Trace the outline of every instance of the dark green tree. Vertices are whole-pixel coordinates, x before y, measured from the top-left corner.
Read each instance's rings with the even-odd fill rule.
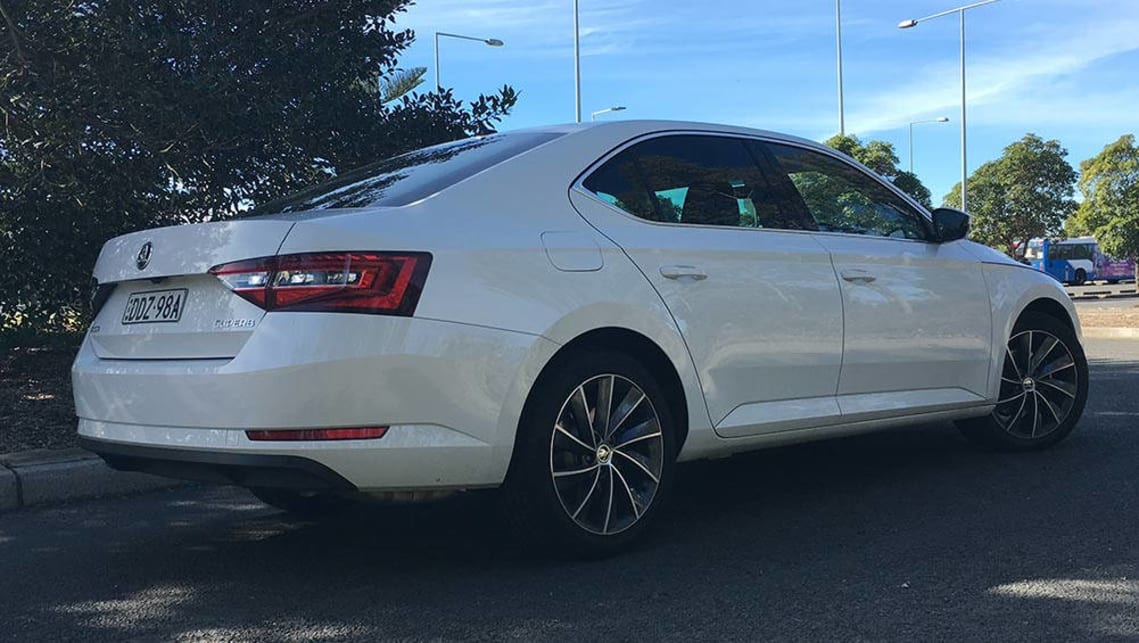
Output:
[[[352,167],[415,148],[491,131],[518,99],[510,87],[463,105],[448,92],[406,95],[385,103],[377,89],[403,77],[396,69],[397,57],[412,41],[413,33],[396,28],[393,18],[410,4],[409,0],[253,0],[189,3],[178,0],[132,0],[71,3],[54,0],[0,0],[0,271],[0,327],[20,317],[38,325],[60,322],[57,312],[78,309],[85,298],[90,271],[102,242],[118,234],[151,226],[223,218]]]
[[[1076,172],[1066,160],[1068,152],[1055,140],[1046,141],[1031,133],[1005,148],[1000,158],[983,164],[969,177],[968,206],[971,217],[970,238],[1015,256],[1032,238],[1064,236],[1063,224],[1076,210],[1077,205],[1073,198]],[[958,182],[944,200],[947,207],[961,207],[961,186]]]
[[[872,140],[864,143],[855,135],[836,135],[825,141],[826,145],[847,155],[893,183],[898,188],[912,197],[927,208],[931,207],[931,193],[921,182],[916,175],[898,167],[899,160],[892,144],[882,140]]]
[[[1071,235],[1092,234],[1106,254],[1117,257],[1139,257],[1139,149],[1133,134],[1129,134],[1108,145],[1097,155],[1081,163],[1078,186],[1083,197],[1076,213],[1066,224],[1065,229]],[[1139,263],[1136,268],[1139,280]]]

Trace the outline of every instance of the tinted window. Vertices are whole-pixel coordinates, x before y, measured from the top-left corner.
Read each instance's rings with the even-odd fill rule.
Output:
[[[795,147],[767,143],[765,147],[770,150],[779,169],[790,181],[801,198],[807,210],[821,231],[837,232],[923,240],[929,238],[926,222],[922,215],[881,183],[855,167],[821,153]]]
[[[1093,246],[1089,244],[1053,244],[1050,249],[1050,259],[1074,260],[1083,259],[1091,260],[1094,257]]]
[[[655,138],[633,145],[607,162],[584,181],[584,187],[603,199],[640,218],[662,222],[736,227],[802,229],[806,222],[774,192],[742,139],[724,137],[680,135]]]
[[[471,138],[421,149],[353,170],[327,182],[256,208],[251,214],[259,214],[333,208],[405,205],[436,193],[487,168],[561,136],[558,132],[497,134]]]

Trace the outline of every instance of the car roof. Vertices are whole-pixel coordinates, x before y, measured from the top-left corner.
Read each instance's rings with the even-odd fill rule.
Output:
[[[513,130],[506,133],[541,132],[568,134],[581,133],[587,131],[603,132],[616,138],[628,139],[647,134],[672,131],[692,131],[735,134],[759,137],[790,142],[833,153],[835,151],[819,142],[797,136],[766,130],[706,122],[656,119],[628,119],[592,123],[568,124],[560,124]]]

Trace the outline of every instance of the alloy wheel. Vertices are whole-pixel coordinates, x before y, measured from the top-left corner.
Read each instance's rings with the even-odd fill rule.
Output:
[[[1075,405],[1079,388],[1077,364],[1068,346],[1053,334],[1040,330],[1026,330],[1015,334],[1009,339],[1002,373],[999,400],[993,412],[994,419],[1009,434],[1022,439],[1040,439],[1057,430],[1068,417]]]
[[[564,402],[554,425],[550,445],[550,472],[555,490],[567,516],[583,529],[594,534],[608,536],[622,532],[638,522],[652,504],[660,485],[665,459],[664,441],[659,416],[643,390],[632,381],[619,375],[603,374],[591,378],[575,388]]]

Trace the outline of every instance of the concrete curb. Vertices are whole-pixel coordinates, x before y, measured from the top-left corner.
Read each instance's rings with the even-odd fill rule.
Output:
[[[25,507],[55,504],[69,501],[143,492],[185,485],[189,483],[144,474],[115,471],[106,465],[101,458],[81,449],[39,450],[0,455],[0,513]]]
[[[1139,328],[1121,327],[1083,327],[1082,332],[1084,337],[1104,339],[1139,338]]]
[[[1130,289],[1132,290],[1114,291],[1109,290],[1095,291],[1088,291],[1080,293],[1066,292],[1071,300],[1089,299],[1127,298],[1132,298],[1139,297],[1139,289]]]

